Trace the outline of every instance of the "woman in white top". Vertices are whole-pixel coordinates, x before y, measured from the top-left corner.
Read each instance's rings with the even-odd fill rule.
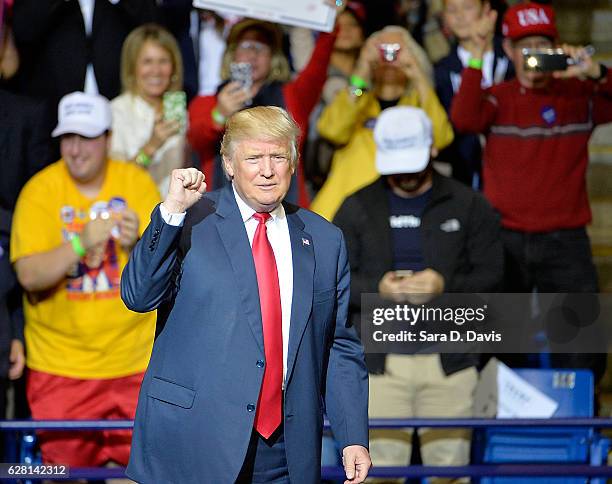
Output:
[[[182,59],[174,36],[157,24],[147,24],[134,29],[126,39],[123,45],[121,57],[121,77],[123,93],[111,102],[113,118],[111,144],[111,156],[116,159],[128,160],[146,167],[156,182],[163,197],[167,193],[170,173],[172,169],[184,167],[186,157],[186,129],[178,119],[164,119],[164,93],[182,90],[183,74]]]

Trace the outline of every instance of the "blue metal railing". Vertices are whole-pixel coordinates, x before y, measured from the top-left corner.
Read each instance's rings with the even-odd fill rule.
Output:
[[[612,467],[582,464],[486,464],[449,467],[416,466],[398,467],[375,467],[371,469],[370,477],[406,477],[410,478],[433,477],[483,477],[490,476],[521,477],[546,477],[577,476],[605,478],[612,477]],[[579,427],[602,428],[612,428],[612,419],[594,418],[515,419],[456,419],[438,418],[410,419],[369,419],[370,428],[441,427],[445,428],[462,427],[481,428],[502,427],[535,428],[575,428]],[[121,430],[133,428],[133,420],[46,420],[42,421],[24,420],[12,420],[0,422],[0,432],[30,432],[42,430],[49,431]],[[125,477],[125,468],[70,468],[70,479],[104,479]],[[344,472],[341,467],[322,467],[322,477],[326,479],[344,479]],[[329,423],[325,421],[326,428]]]
[[[436,427],[451,428],[465,427],[478,428],[503,427],[542,427],[553,428],[564,427],[568,428],[577,427],[612,428],[612,418],[563,418],[541,419],[503,419],[481,418],[437,418],[377,419],[369,419],[370,428]],[[133,428],[133,420],[0,420],[0,431],[65,430],[117,430]],[[325,428],[329,428],[329,422],[325,420]]]

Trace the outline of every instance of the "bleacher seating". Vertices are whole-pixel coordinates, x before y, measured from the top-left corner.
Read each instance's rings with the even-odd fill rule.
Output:
[[[498,427],[485,429],[475,432],[474,447],[475,459],[483,463],[536,463],[581,464],[601,465],[607,457],[608,439],[601,437],[590,427],[549,428],[524,428]],[[559,403],[553,418],[574,417],[592,417],[594,413],[594,385],[592,372],[584,370],[525,369],[515,369],[519,376]],[[544,483],[565,484],[580,484],[590,482],[586,477],[528,478],[493,477],[480,479],[481,484],[540,484]],[[600,482],[592,478],[591,483]]]

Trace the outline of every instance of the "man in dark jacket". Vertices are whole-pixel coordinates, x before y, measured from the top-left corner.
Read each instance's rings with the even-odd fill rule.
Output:
[[[6,418],[7,392],[10,382],[20,379],[24,369],[25,363],[23,336],[23,312],[21,306],[21,293],[9,259],[9,245],[12,214],[18,194],[30,177],[49,163],[48,139],[42,127],[44,115],[39,104],[24,97],[13,94],[0,87],[0,174],[0,253],[0,419]],[[29,411],[18,402],[24,402],[22,381],[15,386],[15,416],[22,416]]]
[[[120,54],[123,43],[130,31],[142,24],[156,20],[156,2],[152,0],[138,0],[122,1],[94,0],[86,2],[58,0],[21,0],[14,3],[13,22],[13,33],[22,61],[14,83],[17,92],[44,101],[47,114],[46,130],[49,135],[57,122],[56,109],[61,98],[71,92],[82,91],[112,99],[120,94]],[[54,145],[54,159],[59,158],[59,146]]]
[[[502,280],[503,255],[497,218],[490,206],[482,196],[458,182],[442,176],[433,170],[430,158],[432,150],[431,122],[422,110],[410,107],[397,107],[385,110],[378,120],[374,132],[377,149],[376,165],[382,177],[354,194],[344,202],[334,221],[344,231],[351,268],[351,311],[354,324],[359,327],[362,293],[375,293],[388,298],[400,294],[440,294],[444,292],[493,292]],[[371,354],[366,356],[370,375],[370,417],[471,417],[472,395],[477,379],[478,354],[387,355]],[[421,436],[421,456],[425,465],[466,465],[469,461],[469,431],[461,429],[423,430]],[[371,432],[370,447],[374,462],[381,466],[407,465],[411,454],[411,431],[390,431]]]
[[[456,40],[449,54],[434,66],[434,71],[436,92],[441,103],[449,115],[452,101],[461,84],[461,73],[470,60],[471,38],[472,31],[488,16],[494,15],[487,0],[445,0],[443,13],[445,24]],[[452,144],[441,151],[437,159],[450,163],[453,169],[453,177],[476,189],[482,188],[481,166],[482,162],[482,150],[481,139],[477,134],[456,133]],[[514,77],[513,65],[506,56],[502,47],[502,40],[491,31],[487,39],[485,52],[482,60],[483,86],[488,87]]]

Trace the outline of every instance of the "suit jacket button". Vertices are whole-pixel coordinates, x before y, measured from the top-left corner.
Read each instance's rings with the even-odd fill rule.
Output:
[[[264,366],[264,361],[260,359],[261,360],[257,360],[256,365],[259,368],[263,368]]]
[[[253,404],[248,404],[247,406],[247,410],[248,412],[252,412],[255,411],[255,405]]]

